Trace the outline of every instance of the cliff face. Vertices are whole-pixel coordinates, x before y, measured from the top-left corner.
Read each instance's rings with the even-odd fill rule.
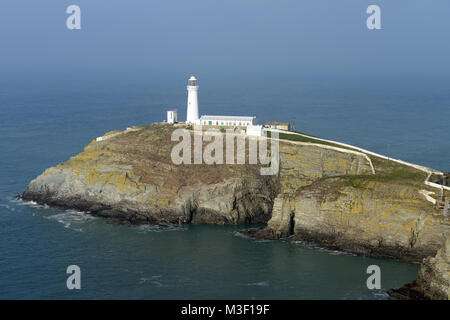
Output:
[[[300,191],[295,195],[287,194],[279,196],[275,199],[272,217],[266,229],[249,231],[256,237],[271,238],[277,238],[289,236],[294,240],[317,241],[338,249],[356,253],[387,257],[400,257],[407,260],[420,261],[423,257],[434,254],[441,245],[449,231],[449,224],[443,216],[435,212],[434,208],[426,203],[414,187],[372,181],[362,186],[355,187],[348,184],[345,178],[334,178],[316,182]]]
[[[437,253],[435,257],[429,257],[424,259],[419,272],[418,279],[411,283],[406,285],[399,289],[392,289],[387,292],[392,296],[401,299],[415,299],[450,300],[450,240],[448,237],[445,244]]]
[[[280,192],[275,199],[271,217],[266,228],[246,230],[246,234],[255,238],[274,239],[290,236],[295,240],[320,242],[333,248],[351,252],[375,256],[392,257],[418,262],[426,256],[434,255],[445,239],[450,230],[449,219],[443,216],[419,191],[424,188],[423,182],[426,174],[415,169],[403,166],[376,158],[369,159],[366,155],[350,150],[344,150],[346,156],[335,157],[338,152],[334,146],[320,146],[297,142],[290,142],[281,147],[280,182]],[[306,152],[311,147],[314,151]]]
[[[280,173],[275,176],[261,176],[259,165],[208,165],[204,164],[174,165],[170,156],[173,146],[179,143],[170,141],[174,126],[157,124],[108,134],[100,141],[92,141],[84,151],[66,162],[49,169],[30,183],[23,195],[23,199],[65,208],[74,208],[127,223],[194,223],[237,224],[267,222],[267,228],[249,229],[245,233],[253,237],[269,239],[291,236],[293,240],[317,241],[338,249],[378,256],[395,257],[415,261],[435,254],[450,231],[449,222],[419,191],[426,188],[423,184],[425,173],[370,157],[363,153],[330,145],[301,141],[280,140]]]
[[[102,141],[92,141],[84,151],[66,162],[50,168],[30,183],[23,195],[23,200],[31,200],[57,207],[78,209],[99,216],[112,218],[123,223],[192,223],[239,224],[257,222],[266,222],[270,217],[273,201],[278,191],[278,177],[261,176],[257,165],[174,165],[170,157],[172,148],[177,142],[171,142],[171,135],[174,128],[166,125],[153,125],[143,128],[107,134]]]

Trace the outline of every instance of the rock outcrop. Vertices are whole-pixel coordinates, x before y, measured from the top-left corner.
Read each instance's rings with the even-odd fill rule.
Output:
[[[292,240],[299,240],[320,242],[334,248],[350,252],[374,256],[398,258],[417,262],[426,256],[433,255],[441,245],[449,231],[449,220],[424,201],[414,187],[405,185],[389,184],[369,180],[364,186],[353,186],[343,177],[318,181],[294,194],[282,194],[275,199],[271,219],[265,229],[248,230],[248,234],[255,237],[276,239],[282,237],[292,236]]]
[[[171,149],[177,142],[170,141],[174,126],[155,125],[119,132],[113,132],[93,141],[79,154],[68,161],[48,169],[29,184],[22,197],[25,200],[30,200],[56,207],[76,209],[98,216],[111,218],[120,223],[175,223],[179,224],[192,223],[237,224],[266,222],[270,217],[274,199],[278,191],[278,177],[265,176],[259,175],[259,165],[208,165],[204,164],[176,165],[171,162]]]
[[[405,285],[399,289],[392,289],[388,291],[391,296],[400,299],[427,300],[450,300],[450,238],[448,238],[445,244],[437,253],[435,257],[428,257],[423,260],[417,280]]]

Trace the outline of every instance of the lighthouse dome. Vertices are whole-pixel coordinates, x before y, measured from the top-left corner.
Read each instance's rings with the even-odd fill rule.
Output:
[[[197,79],[193,76],[192,75],[189,79],[188,84],[190,86],[197,86]]]

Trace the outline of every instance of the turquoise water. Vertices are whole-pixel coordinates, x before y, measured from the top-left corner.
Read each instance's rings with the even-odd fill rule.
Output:
[[[75,298],[173,299],[386,299],[385,290],[409,282],[417,276],[418,266],[393,260],[367,258],[328,250],[314,244],[279,241],[259,242],[236,236],[235,232],[247,226],[173,226],[163,230],[145,226],[120,226],[76,212],[53,209],[13,200],[14,195],[22,193],[28,183],[45,169],[67,159],[81,151],[92,139],[108,131],[163,120],[167,108],[178,108],[182,120],[185,116],[185,75],[172,75],[158,78],[143,74],[92,74],[88,75],[38,74],[0,76],[0,178],[0,299],[36,298],[40,299]],[[271,119],[286,120],[295,115],[297,130],[319,136],[357,145],[384,154],[390,143],[391,156],[450,172],[450,133],[448,121],[450,117],[450,94],[441,81],[398,79],[379,81],[375,79],[307,79],[277,76],[267,80],[246,78],[234,79],[212,75],[197,75],[200,83],[200,113],[219,114],[256,115],[261,123]],[[372,264],[380,265],[382,274],[382,290],[371,291],[366,288],[366,267]],[[69,291],[66,287],[66,267],[73,264],[80,265],[82,289]]]

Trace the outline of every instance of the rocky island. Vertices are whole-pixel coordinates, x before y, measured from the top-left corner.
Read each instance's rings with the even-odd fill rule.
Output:
[[[130,128],[125,131],[113,131],[92,142],[80,153],[66,162],[46,170],[29,184],[21,198],[56,207],[75,209],[122,223],[141,224],[187,224],[191,223],[228,224],[266,223],[265,227],[247,229],[241,233],[257,239],[289,238],[294,241],[313,241],[344,251],[373,256],[395,258],[413,262],[424,262],[414,290],[413,298],[448,298],[449,278],[448,242],[450,229],[450,220],[435,204],[438,190],[424,183],[433,170],[416,166],[410,166],[375,155],[357,148],[293,132],[280,132],[279,137],[280,168],[277,175],[265,176],[260,174],[260,166],[248,164],[176,165],[171,160],[171,150],[176,143],[170,139],[174,129],[183,125],[159,124]],[[407,297],[410,290],[404,289],[396,298]],[[434,288],[416,290],[418,286]],[[450,192],[445,189],[444,196],[450,196]]]

